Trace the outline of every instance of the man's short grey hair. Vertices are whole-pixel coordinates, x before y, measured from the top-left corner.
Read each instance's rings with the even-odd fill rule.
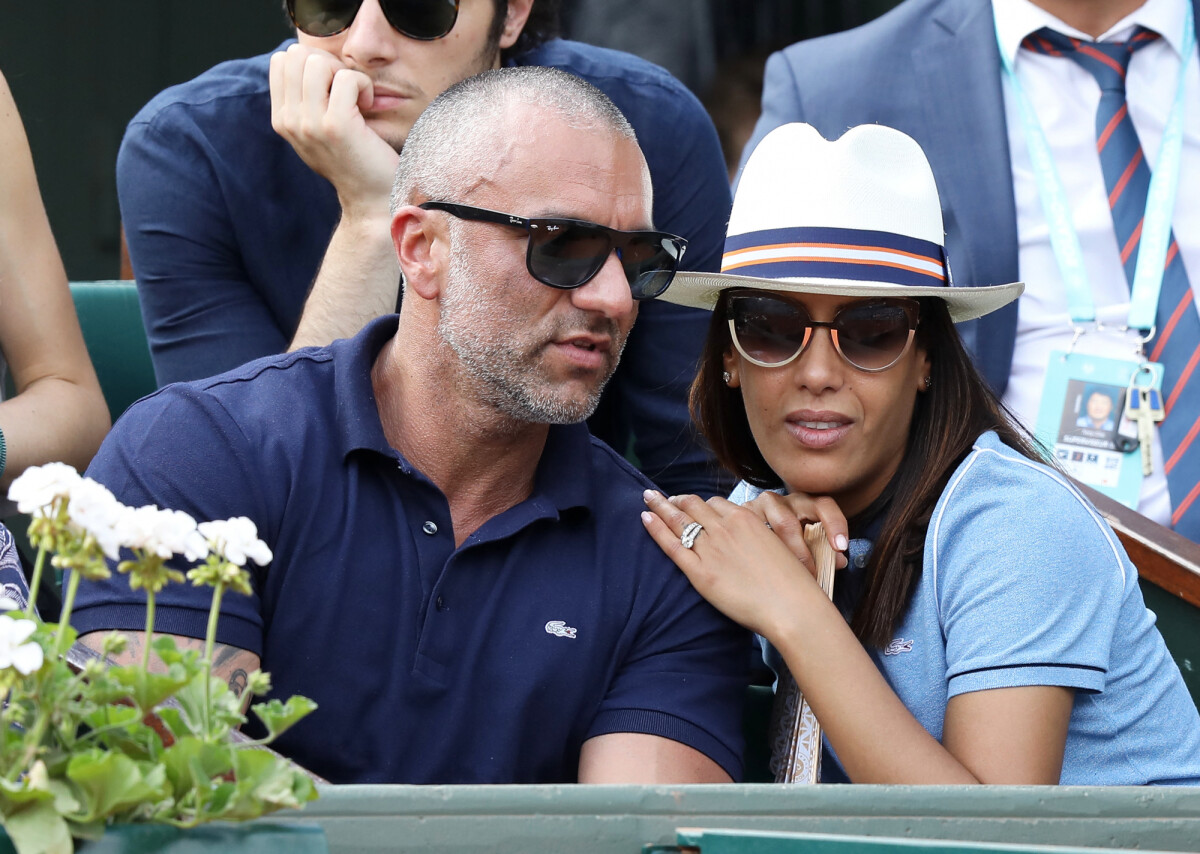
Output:
[[[509,124],[503,120],[515,107],[526,105],[545,109],[573,128],[605,130],[636,143],[636,134],[626,118],[603,92],[575,75],[538,65],[491,70],[454,84],[431,102],[411,128],[402,149],[391,196],[392,214],[402,206],[427,199],[456,200],[487,171],[487,158],[495,152],[495,146],[488,144],[490,137]],[[535,138],[538,128],[522,128],[520,132]]]

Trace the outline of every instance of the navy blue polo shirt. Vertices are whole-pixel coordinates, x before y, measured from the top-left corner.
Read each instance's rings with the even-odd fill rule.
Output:
[[[370,380],[372,361],[398,325],[395,316],[378,319],[352,339],[257,361],[209,380],[168,386],[130,409],[109,435],[88,471],[127,504],[180,508],[200,520],[248,516],[275,554],[271,565],[253,569],[254,596],[226,594],[218,641],[260,654],[279,698],[298,693],[314,699],[321,708],[277,742],[279,750],[333,782],[475,783],[575,781],[581,744],[590,737],[613,732],[648,732],[691,745],[739,779],[746,635],[705,603],[641,528],[641,492],[649,482],[582,425],[552,426],[529,499],[486,522],[456,550],[446,497],[385,441]],[[143,598],[118,575],[106,583],[81,585],[73,621],[79,632],[144,628]],[[156,631],[203,637],[209,591],[176,584],[159,594]]]

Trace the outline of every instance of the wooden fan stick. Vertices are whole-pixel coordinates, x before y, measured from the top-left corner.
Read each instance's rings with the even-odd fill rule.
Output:
[[[820,725],[785,665],[780,664],[777,690],[772,716],[772,752],[771,767],[776,776],[776,783],[815,783],[819,781],[822,740]],[[836,553],[829,544],[822,524],[805,525],[804,538],[817,566],[817,580],[823,591],[832,599]]]

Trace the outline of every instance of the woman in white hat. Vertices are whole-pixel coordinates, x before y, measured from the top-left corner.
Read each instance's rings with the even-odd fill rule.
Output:
[[[1141,599],[1135,571],[1106,523],[1010,420],[972,365],[953,324],[997,309],[1019,296],[1022,285],[950,288],[936,186],[924,154],[912,139],[889,128],[864,125],[829,143],[807,125],[786,125],[763,139],[745,167],[735,199],[722,274],[679,274],[664,299],[715,310],[692,399],[694,416],[720,461],[744,480],[730,501],[647,493],[646,528],[706,599],[768,640],[785,662],[827,734],[823,779],[886,783],[1200,784],[1200,716]],[[820,520],[848,563],[831,604],[813,578],[800,524]]]

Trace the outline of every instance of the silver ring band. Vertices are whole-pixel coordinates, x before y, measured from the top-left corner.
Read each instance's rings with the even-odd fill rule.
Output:
[[[703,531],[703,527],[700,523],[693,521],[688,524],[683,530],[681,534],[681,543],[683,547],[689,550],[693,548],[695,541],[699,534]]]

